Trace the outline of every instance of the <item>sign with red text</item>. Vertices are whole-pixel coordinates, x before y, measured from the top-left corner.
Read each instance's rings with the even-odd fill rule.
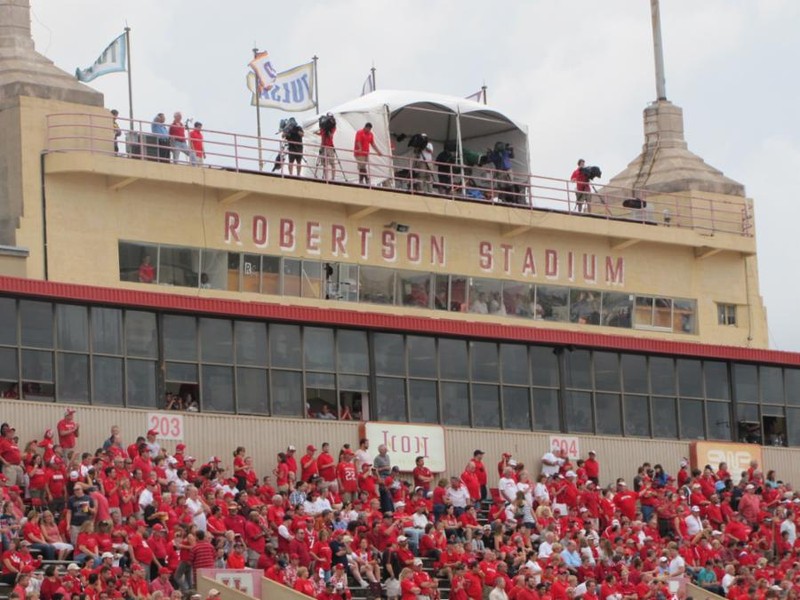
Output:
[[[571,460],[576,460],[580,458],[580,440],[576,437],[572,436],[550,435],[550,449],[555,454],[564,451]]]
[[[179,442],[184,441],[184,419],[183,415],[172,413],[147,413],[147,426],[146,430],[157,430],[157,439],[167,441],[174,441]]]
[[[762,461],[762,451],[761,446],[754,444],[746,444],[706,441],[701,442],[693,442],[690,447],[691,466],[702,470],[708,463],[714,470],[718,469],[721,462],[727,463],[727,471],[733,475],[738,481],[738,475],[749,468],[752,461],[757,461],[760,470],[764,469]]]
[[[420,456],[425,459],[425,464],[433,473],[440,473],[446,471],[446,460],[444,434],[443,427],[435,425],[377,422],[367,422],[362,425],[362,436],[370,440],[370,452],[377,454],[379,445],[386,444],[392,467],[397,466],[402,472],[411,472],[415,467],[416,458]]]
[[[217,582],[224,586],[234,589],[251,597],[257,598],[261,598],[261,581],[262,571],[246,568],[242,569],[198,569],[197,572],[199,576],[204,576]]]

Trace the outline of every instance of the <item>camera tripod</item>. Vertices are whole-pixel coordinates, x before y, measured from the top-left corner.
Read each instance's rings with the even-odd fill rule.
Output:
[[[320,163],[323,161],[331,161],[328,165],[332,172],[332,177],[331,181],[335,181],[335,172],[337,164],[344,181],[349,182],[338,155],[337,149],[332,146],[325,147],[323,145],[319,150],[313,173],[314,178],[317,178],[320,167]],[[327,147],[332,151],[332,157],[323,157],[324,154]],[[325,171],[325,167],[323,165],[323,175]]]

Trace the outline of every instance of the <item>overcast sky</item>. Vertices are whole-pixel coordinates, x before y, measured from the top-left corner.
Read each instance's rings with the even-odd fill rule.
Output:
[[[358,96],[372,64],[376,67],[378,88],[418,90],[465,96],[487,84],[490,104],[529,127],[532,171],[540,175],[568,178],[579,155],[602,167],[605,179],[617,173],[639,154],[643,140],[641,111],[655,98],[649,0],[530,0],[497,4],[482,2],[347,0],[275,2],[260,0],[69,0],[31,0],[36,48],[68,72],[90,65],[127,24],[131,27],[135,117],[144,119],[177,110],[203,121],[206,128],[255,134],[255,117],[244,82],[253,44],[270,52],[274,65],[282,71],[319,56],[320,103],[323,110]],[[747,195],[755,200],[761,289],[768,312],[771,348],[800,352],[800,304],[793,299],[798,294],[800,198],[791,188],[800,173],[800,99],[796,57],[800,56],[800,2],[793,0],[661,0],[668,99],[684,109],[686,136],[690,149],[730,177],[746,185]],[[95,80],[91,85],[105,94],[107,106],[127,115],[126,74],[113,74]],[[274,124],[286,114],[265,109],[261,118]]]

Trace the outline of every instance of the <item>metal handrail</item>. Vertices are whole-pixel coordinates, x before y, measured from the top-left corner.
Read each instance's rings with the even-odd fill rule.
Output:
[[[666,193],[642,189],[616,188],[607,184],[592,188],[590,205],[584,213],[574,197],[574,185],[570,180],[496,169],[487,163],[470,166],[436,161],[424,161],[414,155],[398,154],[387,157],[388,163],[373,158],[369,183],[359,184],[359,165],[349,149],[337,148],[329,162],[324,159],[322,146],[308,133],[304,139],[299,168],[291,171],[287,166],[287,142],[279,137],[260,137],[239,133],[203,129],[204,166],[241,172],[262,173],[280,177],[298,176],[330,184],[365,186],[416,195],[433,196],[449,200],[490,204],[529,210],[545,210],[599,218],[753,237],[752,215],[746,198],[742,202],[678,193]],[[164,138],[159,139],[151,130],[151,121],[117,119],[123,131],[119,151],[114,150],[114,128],[112,119],[84,113],[56,113],[47,116],[47,152],[86,152],[176,164],[193,165],[196,161],[194,152],[175,151]],[[265,151],[273,155],[265,159]]]

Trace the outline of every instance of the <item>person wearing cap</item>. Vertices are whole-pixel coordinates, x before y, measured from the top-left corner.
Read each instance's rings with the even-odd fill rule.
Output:
[[[298,468],[296,456],[296,447],[291,444],[287,446],[286,455],[286,462],[293,480],[297,479]]]
[[[2,464],[2,472],[6,479],[5,485],[8,487],[15,485],[24,486],[25,482],[24,475],[24,471],[22,467],[22,457],[20,449],[17,443],[14,439],[16,434],[15,428],[7,424],[3,424],[2,433],[0,436],[0,464]]]
[[[751,483],[745,484],[744,493],[738,502],[738,512],[751,526],[758,522],[761,511],[761,504],[759,496],[755,492],[755,485]]]
[[[69,456],[75,449],[79,435],[79,424],[75,422],[74,415],[76,411],[72,408],[67,408],[63,418],[57,423],[57,431],[59,439],[59,444],[64,448]]]
[[[300,458],[301,476],[301,481],[310,482],[314,479],[319,476],[319,469],[317,459],[315,456],[317,449],[313,444],[308,444],[306,448],[306,453]]]
[[[429,193],[433,193],[433,146],[425,132],[412,137],[412,143],[416,144],[412,147],[413,153],[413,160],[411,164],[413,185],[414,190]]]
[[[542,466],[541,473],[548,477],[552,477],[558,474],[562,465],[565,463],[564,453],[560,452],[558,457],[552,450],[548,450],[541,458]]]
[[[158,576],[150,582],[150,591],[153,592],[160,591],[165,598],[171,595],[175,589],[170,580],[173,571],[167,567],[160,567],[158,570]]]
[[[504,471],[503,475],[498,482],[498,489],[502,499],[506,502],[515,502],[518,490],[516,481],[514,478],[514,470],[512,466],[507,466]]]
[[[354,453],[349,449],[345,449],[342,454],[341,459],[336,468],[338,480],[338,488],[341,493],[344,502],[351,502],[356,498],[358,491],[358,476],[354,462]]]
[[[597,457],[596,451],[592,450],[588,452],[588,458],[584,462],[583,467],[586,473],[586,477],[597,485],[599,485],[599,478],[600,466]]]
[[[206,596],[207,599],[212,598],[217,598],[221,596],[220,591],[215,588],[211,588],[208,592]]]

